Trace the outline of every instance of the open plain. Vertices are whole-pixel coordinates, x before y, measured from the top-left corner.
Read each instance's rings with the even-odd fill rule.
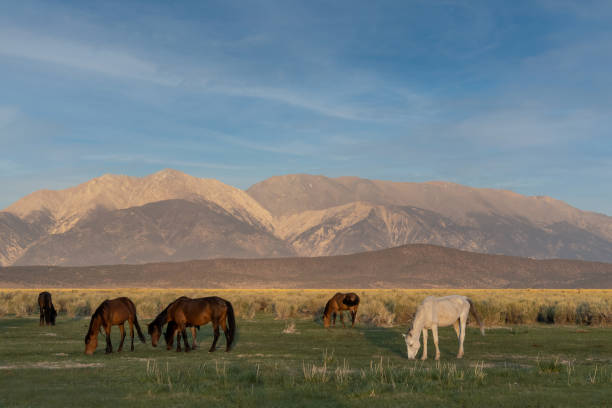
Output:
[[[323,329],[320,317],[321,304],[334,290],[291,291],[285,290],[81,290],[54,290],[54,301],[59,312],[57,325],[39,327],[37,312],[30,304],[36,299],[37,290],[1,291],[2,305],[11,307],[0,320],[0,406],[198,406],[204,404],[223,406],[436,406],[443,402],[449,406],[607,406],[612,382],[612,329],[609,325],[611,291],[531,290],[422,290],[377,290],[357,291],[362,297],[359,322],[354,329],[343,328]],[[211,325],[202,327],[197,337],[201,348],[189,353],[179,353],[136,341],[136,351],[104,354],[102,335],[97,352],[91,358],[82,353],[92,305],[104,298],[128,295],[136,302],[142,327],[168,300],[183,294],[206,296],[214,292],[234,303],[238,318],[238,338],[232,351],[225,354],[223,338],[214,354],[206,351],[212,339]],[[452,328],[440,328],[441,361],[433,361],[433,345],[430,338],[428,361],[409,361],[401,334],[407,331],[414,308],[425,295],[453,293],[468,293],[488,325],[484,338],[473,325],[467,329],[464,360],[456,360],[457,342]],[[115,350],[118,344],[119,332],[115,326],[111,335]]]

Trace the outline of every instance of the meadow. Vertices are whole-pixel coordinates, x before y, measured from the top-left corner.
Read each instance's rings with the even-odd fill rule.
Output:
[[[324,329],[319,318],[323,303],[336,291],[332,290],[87,290],[52,290],[54,303],[59,312],[57,326],[38,327],[37,290],[0,290],[0,406],[199,406],[209,402],[218,406],[394,406],[401,405],[426,406],[608,406],[612,387],[612,329],[609,325],[611,291],[523,290],[357,290],[362,299],[357,327]],[[214,354],[206,351],[213,337],[210,326],[202,327],[197,336],[202,348],[186,354],[136,342],[136,350],[105,355],[102,336],[97,352],[91,357],[84,355],[84,337],[92,310],[103,299],[127,294],[135,301],[143,327],[164,305],[180,295],[203,296],[215,293],[233,302],[237,313],[238,337],[233,351],[225,354],[223,336]],[[433,361],[433,344],[429,348],[429,361],[409,361],[401,334],[407,331],[412,312],[424,296],[463,292],[473,298],[488,327],[483,338],[474,326],[468,328],[465,359],[456,360],[457,343],[453,328],[440,329],[441,361]],[[113,345],[118,345],[118,330],[113,328]]]

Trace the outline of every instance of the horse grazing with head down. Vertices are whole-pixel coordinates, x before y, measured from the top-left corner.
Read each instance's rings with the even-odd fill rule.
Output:
[[[134,351],[134,327],[135,325],[140,340],[145,343],[145,338],[141,331],[137,318],[135,305],[128,297],[120,297],[115,299],[103,301],[96,310],[92,316],[88,331],[85,337],[85,353],[89,355],[93,354],[97,347],[97,341],[98,333],[103,326],[106,336],[106,353],[112,353],[112,345],[110,335],[112,325],[118,325],[121,333],[121,341],[117,351],[121,352],[126,334],[124,326],[126,319],[130,325],[131,345],[131,351]]]
[[[360,301],[359,296],[355,293],[336,293],[327,303],[324,310],[323,319],[324,327],[330,327],[330,319],[332,325],[335,326],[336,316],[339,312],[341,322],[345,328],[346,327],[343,319],[343,311],[350,310],[352,321],[352,327],[354,327],[357,312]]]
[[[191,299],[185,296],[181,296],[166,306],[166,308],[160,312],[152,322],[148,324],[148,332],[151,337],[153,347],[157,347],[158,342],[161,335],[161,330],[164,324],[168,321],[167,318],[168,309],[176,302],[180,300]],[[199,326],[194,326],[190,324],[187,324],[187,327],[191,327],[192,337],[192,349],[197,349],[197,336],[196,329],[199,330]],[[176,329],[174,322],[170,322],[168,327],[172,330]],[[171,340],[170,347],[173,345]]]
[[[44,324],[49,325],[55,325],[57,313],[52,302],[52,298],[49,292],[44,291],[39,294],[38,298],[38,302],[40,313],[40,317],[39,326]]]
[[[434,339],[434,344],[436,349],[435,360],[439,360],[440,354],[438,343],[438,327],[444,327],[453,325],[459,341],[459,350],[456,358],[462,358],[464,353],[463,345],[465,337],[465,332],[468,315],[471,311],[480,326],[481,335],[484,335],[484,326],[476,310],[472,301],[467,297],[458,295],[450,295],[452,296],[438,297],[430,296],[425,298],[417,310],[414,318],[412,327],[408,334],[402,334],[405,340],[407,348],[407,354],[409,359],[414,359],[420,347],[420,336],[422,331],[423,337],[423,351],[421,359],[423,360],[427,359],[427,349],[428,329],[431,329]]]
[[[163,312],[149,325],[148,329],[154,344],[158,341],[164,324],[168,323],[165,338],[168,350],[172,348],[173,340],[174,336],[177,335],[177,351],[181,351],[180,340],[182,335],[185,347],[185,351],[190,351],[190,347],[188,343],[185,329],[189,326],[200,326],[211,322],[213,326],[214,334],[213,342],[208,352],[214,352],[220,334],[219,327],[223,329],[226,339],[226,351],[230,351],[230,348],[235,336],[236,330],[235,317],[233,307],[230,302],[219,297],[214,296],[194,299],[184,298],[178,299],[168,306],[165,312],[165,316],[162,316]]]

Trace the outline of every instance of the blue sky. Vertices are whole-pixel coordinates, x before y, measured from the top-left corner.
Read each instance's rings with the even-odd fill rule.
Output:
[[[319,1],[69,2],[25,1],[0,3],[0,209],[35,190],[65,188],[107,173],[141,176],[166,168],[174,168],[196,176],[214,178],[242,189],[273,175],[304,173],[404,181],[444,180],[472,186],[507,189],[528,195],[549,195],[583,209],[612,214],[612,2],[559,0],[507,1]]]

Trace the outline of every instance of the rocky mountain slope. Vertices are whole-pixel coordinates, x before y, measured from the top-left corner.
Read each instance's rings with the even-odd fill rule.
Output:
[[[612,217],[580,210],[548,197],[528,197],[504,190],[478,189],[445,182],[405,183],[359,179],[354,177],[331,178],[307,175],[290,175],[270,178],[249,188],[247,192],[276,217],[276,232],[280,237],[289,241],[302,256],[342,254],[414,243],[429,243],[473,251],[540,258],[564,258],[612,261]]]
[[[212,179],[201,179],[173,170],[164,170],[146,177],[106,175],[69,189],[57,191],[42,190],[26,196],[0,213],[0,265],[82,265],[171,261],[225,257],[251,258],[266,257],[339,255],[386,248],[415,243],[427,243],[477,252],[539,258],[564,258],[612,262],[612,217],[580,210],[548,197],[528,197],[504,190],[478,189],[445,182],[405,183],[361,179],[354,177],[327,178],[323,176],[295,175],[272,177],[243,191]]]

